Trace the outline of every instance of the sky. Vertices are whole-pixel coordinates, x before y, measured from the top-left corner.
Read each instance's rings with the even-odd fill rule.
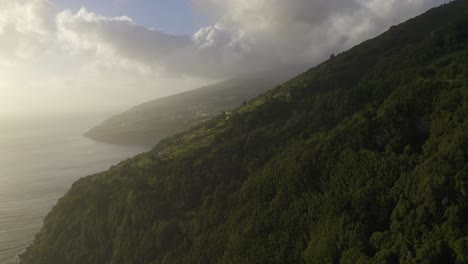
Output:
[[[0,115],[110,111],[122,111],[136,104],[164,96],[180,92],[244,74],[299,64],[313,66],[329,57],[331,53],[339,53],[349,48],[433,7],[443,4],[446,0],[169,0],[0,0]]]
[[[75,12],[79,11],[83,6],[95,13],[108,17],[116,17],[125,15],[132,18],[135,23],[151,28],[158,29],[164,32],[175,34],[193,34],[203,25],[200,17],[196,17],[189,0],[112,0],[51,0],[60,10],[69,9]]]

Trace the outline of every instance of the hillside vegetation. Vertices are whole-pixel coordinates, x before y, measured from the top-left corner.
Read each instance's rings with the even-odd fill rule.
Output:
[[[258,97],[230,114],[220,115],[181,133],[161,141],[153,150],[123,162],[102,173],[80,179],[50,212],[33,243],[21,257],[21,263],[33,264],[94,263],[417,263],[468,263],[468,0],[458,0],[431,10],[347,51]]]
[[[159,140],[183,131],[195,125],[214,117],[222,112],[231,111],[275,86],[287,80],[299,72],[302,67],[294,66],[287,70],[280,70],[249,76],[242,76],[208,86],[182,93],[149,101],[108,119],[88,132],[84,135],[94,140],[116,144],[156,145]]]

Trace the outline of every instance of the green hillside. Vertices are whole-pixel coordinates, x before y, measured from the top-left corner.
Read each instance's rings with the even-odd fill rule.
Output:
[[[33,243],[21,257],[20,263],[34,264],[95,263],[409,263],[468,263],[468,0],[459,0],[429,11],[343,53],[253,100],[230,114],[219,115],[184,132],[161,141],[153,150],[123,162],[102,173],[80,179],[50,212]]]
[[[294,66],[287,69],[282,69],[278,75],[278,71],[234,78],[223,82],[182,93],[146,102],[118,115],[112,117],[88,131],[85,135],[94,140],[117,144],[133,144],[154,146],[159,140],[183,131],[197,124],[210,119],[225,111],[231,111],[275,86],[287,80],[299,72],[302,67]]]

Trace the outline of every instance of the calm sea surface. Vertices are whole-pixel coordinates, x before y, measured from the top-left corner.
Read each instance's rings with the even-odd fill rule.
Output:
[[[150,149],[146,147],[136,146],[120,146],[98,143],[83,137],[83,133],[103,119],[103,116],[89,118],[85,116],[69,118],[23,118],[15,120],[0,118],[0,264],[6,264],[15,263],[16,256],[29,245],[41,226],[44,218],[60,197],[65,194],[73,182],[81,177],[107,169],[118,162]]]

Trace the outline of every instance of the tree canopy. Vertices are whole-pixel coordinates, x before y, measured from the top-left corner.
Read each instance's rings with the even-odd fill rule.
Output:
[[[20,263],[37,264],[89,263],[424,263],[468,263],[468,104],[468,1],[459,0],[432,10],[391,29],[377,38],[367,41],[248,102],[228,115],[221,115],[162,141],[152,150],[114,166],[107,171],[80,179],[50,212],[31,246],[22,254]]]

